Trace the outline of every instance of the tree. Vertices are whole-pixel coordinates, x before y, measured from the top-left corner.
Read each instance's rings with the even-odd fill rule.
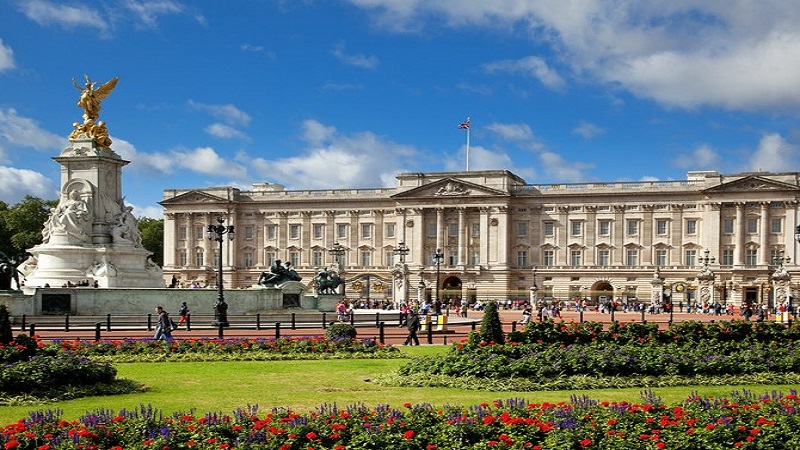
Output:
[[[163,245],[164,223],[163,219],[156,219],[143,217],[138,220],[138,226],[142,239],[142,244],[144,248],[153,253],[152,260],[160,266],[163,266],[163,256],[164,252]]]
[[[479,333],[481,340],[485,342],[493,342],[496,344],[504,344],[505,342],[504,335],[498,309],[497,302],[491,301],[486,306]]]
[[[57,206],[58,200],[44,200],[38,197],[27,195],[22,201],[9,207],[4,203],[0,204],[0,249],[11,258],[19,262],[24,259],[24,255],[29,248],[42,243],[42,231],[50,213],[50,209]]]

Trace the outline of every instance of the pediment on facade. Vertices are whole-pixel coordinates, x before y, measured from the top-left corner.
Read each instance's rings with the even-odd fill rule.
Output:
[[[660,241],[653,244],[652,247],[657,248],[672,248],[672,245],[668,243],[661,241]]]
[[[217,204],[223,202],[227,203],[229,201],[224,198],[209,194],[205,192],[193,190],[166,200],[159,202],[160,205],[165,206],[174,206],[184,204],[190,205],[203,204]]]
[[[391,198],[400,199],[428,197],[449,198],[479,197],[490,196],[494,197],[501,196],[506,197],[510,195],[507,192],[451,177],[446,178],[393,195]]]
[[[611,249],[615,248],[615,246],[607,242],[600,242],[596,244],[595,247],[601,249]]]
[[[633,249],[640,249],[644,247],[639,243],[637,242],[629,242],[623,245],[624,248]]]
[[[704,190],[703,193],[730,193],[760,191],[774,191],[779,190],[784,191],[788,190],[793,191],[800,191],[800,187],[787,183],[770,179],[769,178],[756,175],[751,175]]]

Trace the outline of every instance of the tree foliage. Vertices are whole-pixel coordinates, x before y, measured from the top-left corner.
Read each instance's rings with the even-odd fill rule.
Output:
[[[138,220],[138,228],[141,234],[143,247],[153,253],[152,260],[160,266],[163,266],[163,257],[164,253],[163,242],[163,235],[164,223],[163,219],[156,219],[143,217]]]
[[[498,344],[503,344],[505,339],[499,314],[497,302],[491,301],[486,306],[479,333],[481,340],[487,342],[492,342]]]
[[[44,200],[38,197],[28,195],[20,202],[10,206],[0,201],[0,250],[18,262],[24,259],[24,255],[28,249],[42,243],[42,231],[49,216],[50,209],[58,205],[58,200]]]

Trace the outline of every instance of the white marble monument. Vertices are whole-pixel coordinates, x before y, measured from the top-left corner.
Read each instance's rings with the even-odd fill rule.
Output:
[[[69,138],[70,144],[55,160],[61,165],[61,188],[58,206],[52,210],[43,228],[43,243],[28,250],[33,255],[19,266],[26,279],[26,287],[58,287],[85,282],[98,287],[165,287],[161,268],[149,258],[150,252],[143,248],[136,218],[132,213],[132,207],[126,205],[122,193],[121,170],[128,163],[113,151],[106,126],[99,118],[100,102],[116,87],[117,77],[96,89],[87,75],[85,87],[74,84],[82,92],[77,106],[84,109],[84,123],[73,123],[74,129]]]

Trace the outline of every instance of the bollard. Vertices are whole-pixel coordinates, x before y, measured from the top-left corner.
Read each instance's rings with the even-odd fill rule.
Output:
[[[517,323],[516,321],[512,321],[512,332],[515,332],[516,331]]]
[[[102,323],[99,322],[95,323],[95,340],[96,342],[100,341],[101,337],[101,324]]]
[[[67,314],[66,316],[65,314],[65,319],[64,330],[65,332],[69,332],[69,314]]]
[[[583,314],[584,316],[584,308],[580,307],[582,308],[579,308],[579,323],[583,323],[584,321]]]
[[[191,313],[187,313],[186,318],[186,329],[187,331],[191,331]]]
[[[261,328],[261,317],[260,313],[257,313],[256,316],[256,330],[260,330]]]
[[[385,323],[380,321],[379,326],[379,340],[380,344],[385,344]]]
[[[147,315],[147,331],[152,331],[152,315],[153,314],[149,313]]]
[[[641,307],[641,320],[642,324],[646,324],[647,322],[645,316],[645,309],[646,309],[643,304]]]
[[[219,339],[223,339],[224,337],[224,323],[222,322],[221,321],[218,325],[218,337]]]
[[[280,339],[280,334],[281,324],[280,322],[276,322],[275,325],[275,340]]]
[[[376,312],[375,324],[376,328],[379,327],[380,319],[380,312]]]
[[[612,304],[611,309],[611,313],[610,317],[612,324],[615,320],[614,318],[615,314],[615,307],[613,303]]]
[[[433,344],[433,339],[432,332],[433,327],[429,325],[427,328],[427,343],[429,344]]]
[[[473,321],[471,324],[471,331],[476,331],[477,322]]]
[[[31,323],[29,327],[29,336],[32,337],[35,335],[35,323]]]
[[[21,331],[26,331],[26,314],[22,314],[21,323]]]
[[[322,327],[323,329],[327,329],[326,313],[324,311],[322,314]]]
[[[354,317],[355,316],[354,312],[352,312],[348,315],[350,315],[350,325],[355,326]]]
[[[292,312],[291,315],[291,329],[294,330],[296,329],[296,313]]]
[[[111,330],[111,314],[109,313],[106,318],[106,331],[110,332]]]
[[[447,335],[445,334],[443,338],[443,343],[444,345],[448,345],[447,339]]]

